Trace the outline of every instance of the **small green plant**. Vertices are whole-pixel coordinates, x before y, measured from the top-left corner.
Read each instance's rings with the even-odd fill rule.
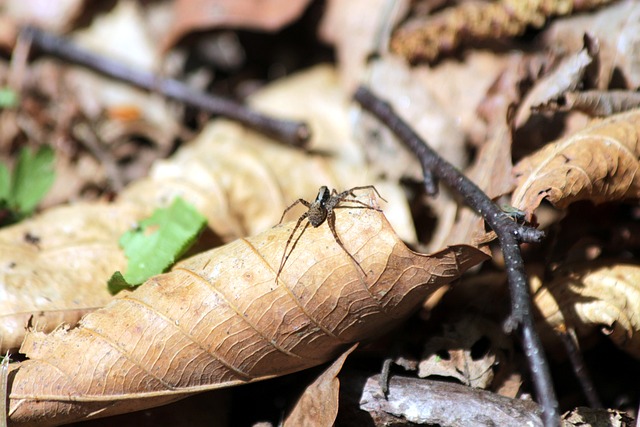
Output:
[[[0,87],[0,109],[5,109],[12,108],[16,107],[19,103],[19,96],[15,91],[10,88],[6,87]]]
[[[18,221],[32,214],[36,207],[52,186],[55,179],[54,166],[54,153],[51,147],[43,146],[33,153],[29,148],[23,148],[20,152],[18,159],[12,172],[4,165],[0,164],[0,225],[7,225]]]
[[[117,270],[107,282],[110,293],[115,294],[124,289],[129,289],[137,287],[150,277],[162,273],[175,263],[195,241],[198,235],[206,224],[206,219],[193,207],[178,196],[168,208],[157,208],[149,218],[144,220],[134,229],[123,234],[119,242],[128,260],[127,271],[123,274]]]

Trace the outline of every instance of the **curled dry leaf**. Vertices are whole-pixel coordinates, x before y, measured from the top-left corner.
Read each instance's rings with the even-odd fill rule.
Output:
[[[544,197],[561,208],[577,200],[589,200],[596,204],[608,201],[640,196],[640,177],[638,173],[640,150],[640,110],[634,110],[630,112],[613,116],[601,121],[597,121],[583,130],[546,146],[540,150],[521,160],[514,168],[514,173],[518,183],[510,201],[513,206],[526,212],[529,218]]]
[[[196,392],[255,381],[304,369],[328,361],[354,342],[376,335],[392,326],[416,308],[424,297],[487,256],[469,246],[451,247],[431,255],[416,254],[403,245],[381,212],[366,209],[344,209],[337,212],[336,229],[347,249],[358,261],[366,273],[365,277],[336,243],[328,226],[307,229],[276,284],[276,271],[293,224],[287,223],[250,238],[239,240],[181,262],[169,273],[152,278],[132,293],[122,293],[104,308],[89,314],[73,330],[60,329],[49,335],[37,332],[28,334],[21,349],[29,359],[12,367],[10,375],[9,416],[14,425],[49,425],[137,410],[166,403]]]
[[[182,197],[207,217],[209,227],[224,243],[242,236],[256,234],[278,222],[283,211],[294,199],[314,197],[321,185],[342,189],[369,182],[364,163],[350,133],[345,95],[339,88],[335,72],[330,67],[319,67],[277,83],[266,89],[255,100],[264,111],[278,110],[278,115],[308,119],[314,133],[313,146],[319,152],[312,154],[281,146],[234,123],[218,120],[207,126],[195,140],[180,149],[172,158],[155,163],[148,178],[133,183],[122,192],[115,203],[80,204],[52,209],[32,219],[0,231],[0,263],[4,273],[0,278],[0,341],[3,350],[19,347],[32,314],[55,312],[50,320],[39,317],[32,323],[38,330],[51,331],[62,320],[72,323],[79,318],[81,310],[104,306],[111,298],[106,287],[106,281],[114,271],[126,269],[126,262],[117,242],[121,234],[160,207],[168,206],[176,196]],[[411,241],[415,238],[405,199],[398,187],[375,184],[389,202],[389,218],[402,238]],[[36,245],[25,236],[37,237]],[[60,318],[65,310],[70,310],[67,317]]]
[[[635,357],[640,358],[640,266],[613,261],[590,261],[588,262],[567,266],[550,282],[541,285],[539,280],[531,280],[534,285],[534,301],[546,323],[556,330],[563,331],[567,328],[574,328],[578,334],[583,336],[599,328],[619,346]]]

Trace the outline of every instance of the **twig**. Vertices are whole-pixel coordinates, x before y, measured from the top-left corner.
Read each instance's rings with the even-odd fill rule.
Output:
[[[540,242],[544,236],[543,232],[534,228],[514,222],[478,187],[452,165],[438,155],[398,116],[387,102],[381,100],[365,87],[360,87],[353,96],[360,105],[388,127],[418,158],[422,166],[424,175],[428,176],[427,170],[463,196],[467,204],[477,212],[497,234],[504,255],[511,296],[511,312],[505,323],[505,328],[509,333],[517,328],[521,330],[524,350],[529,363],[537,395],[542,407],[545,426],[559,426],[558,404],[553,387],[549,369],[540,340],[534,327],[531,304],[524,264],[518,244],[526,242]]]
[[[21,36],[31,39],[34,45],[44,52],[86,67],[113,78],[127,82],[150,91],[158,92],[167,97],[207,111],[239,122],[264,134],[291,145],[304,147],[310,138],[311,132],[307,125],[303,122],[279,119],[267,116],[231,100],[218,97],[194,90],[185,84],[175,79],[163,78],[152,73],[132,69],[114,60],[106,58],[83,49],[66,39],[31,26],[27,26],[22,29]]]
[[[580,384],[584,394],[591,408],[601,408],[603,407],[590,374],[586,366],[578,345],[575,330],[569,329],[558,334],[564,345],[576,377]]]

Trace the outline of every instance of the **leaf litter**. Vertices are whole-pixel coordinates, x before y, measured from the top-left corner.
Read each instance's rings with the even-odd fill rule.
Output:
[[[123,232],[180,196],[206,216],[208,227],[196,243],[195,252],[248,236],[275,235],[292,224],[270,230],[285,207],[299,197],[311,198],[321,184],[340,189],[373,183],[390,202],[384,210],[405,242],[437,251],[450,244],[481,244],[495,256],[495,244],[476,238],[485,232],[481,220],[454,202],[429,201],[405,179],[412,172],[383,128],[362,129],[362,121],[350,122],[349,92],[362,80],[383,90],[427,140],[442,145],[490,197],[511,196],[511,204],[542,225],[549,236],[543,245],[524,247],[525,263],[529,268],[546,352],[560,358],[552,360],[558,393],[564,402],[581,402],[578,386],[570,388],[557,333],[567,329],[576,330],[582,354],[607,407],[610,425],[624,425],[625,415],[636,416],[638,396],[627,380],[638,373],[636,336],[638,329],[632,273],[639,246],[634,238],[638,211],[635,111],[615,115],[604,109],[604,119],[591,122],[576,102],[566,102],[563,111],[530,108],[597,88],[603,103],[619,89],[637,89],[633,44],[638,12],[634,2],[622,1],[600,9],[589,3],[582,14],[572,16],[556,2],[516,21],[500,20],[481,47],[474,33],[491,20],[491,14],[461,23],[467,30],[461,50],[434,32],[437,62],[407,67],[389,52],[389,36],[400,37],[403,13],[414,19],[420,8],[440,17],[477,6],[402,4],[390,14],[386,4],[333,2],[330,15],[319,14],[313,5],[279,12],[278,20],[317,29],[308,19],[315,13],[324,19],[322,38],[338,47],[337,71],[324,65],[266,86],[249,100],[254,107],[279,116],[308,119],[314,133],[310,153],[279,146],[246,128],[218,119],[189,136],[204,120],[161,99],[120,84],[118,89],[86,70],[61,70],[48,58],[37,58],[34,63],[11,64],[29,71],[19,80],[6,63],[0,65],[0,76],[18,96],[17,104],[0,112],[0,155],[11,164],[19,148],[56,140],[56,174],[64,185],[52,190],[44,203],[46,207],[70,200],[101,200],[53,208],[0,232],[0,260],[5,267],[0,315],[3,348],[18,349],[30,327],[24,347],[33,356],[24,371],[40,369],[37,355],[66,370],[66,361],[47,357],[65,351],[58,342],[78,343],[74,339],[89,330],[110,336],[115,346],[100,356],[124,354],[118,344],[143,343],[138,324],[109,312],[113,306],[125,307],[128,296],[148,294],[126,292],[112,301],[105,288],[112,272],[126,269],[126,260],[116,241]],[[250,93],[265,82],[247,81],[242,87],[219,70],[187,70],[185,60],[199,23],[176,28],[164,58],[153,42],[167,25],[170,8],[119,0],[111,10],[101,11],[84,4],[86,16],[101,22],[108,34],[120,24],[125,45],[136,43],[138,59],[152,69],[173,57],[172,74],[215,76],[217,88],[229,85],[234,95]],[[484,307],[476,324],[499,325],[506,314],[496,306],[503,281],[503,260],[496,256],[443,294],[451,317],[438,311],[440,295],[418,313],[429,325],[433,335],[420,338],[419,349],[432,340],[438,325],[455,324],[457,316],[473,303]],[[322,284],[357,271],[328,237],[320,252],[295,251],[282,274],[286,282],[313,287],[317,274]],[[102,415],[163,403],[183,394],[142,397],[142,383],[176,385],[163,375],[175,367],[187,382],[210,377],[214,371],[173,358],[173,362],[148,364],[150,375],[120,396]],[[481,386],[516,398],[532,391],[525,368],[515,362],[498,385]],[[252,41],[239,21],[224,30],[236,37],[233,47],[237,65],[251,75]],[[52,413],[23,402],[13,413],[48,417],[67,404],[80,414],[100,411],[109,397],[98,403],[51,403]],[[310,387],[301,402],[325,402],[335,408],[337,366],[318,390],[333,390],[327,395]],[[339,415],[350,407],[342,398],[353,383],[341,381],[337,414],[305,419],[318,425],[355,425]],[[111,383],[78,374],[78,381],[47,383],[91,390],[127,383],[119,376]],[[265,381],[251,400],[281,408],[277,415],[255,415],[254,421],[285,419],[286,410],[264,395],[271,381]],[[68,14],[45,26],[66,29],[79,39],[86,38],[76,26],[77,9],[69,8]],[[350,355],[341,370],[347,374],[363,368],[375,373],[362,351]],[[228,271],[247,271],[239,280],[257,280],[258,269],[241,270],[249,258],[240,256],[229,262]],[[184,312],[195,302],[174,284],[171,304]],[[599,48],[597,56],[580,52],[586,27]],[[474,340],[462,341],[455,359],[468,366]],[[337,227],[358,227],[359,212],[338,217]],[[277,339],[301,335],[285,312],[279,325],[291,329]],[[422,384],[401,381],[411,403]],[[549,26],[516,39],[504,38],[549,21]],[[134,317],[143,326],[160,308],[155,307]],[[167,329],[152,334],[152,345],[180,346],[159,338]],[[577,72],[565,73],[561,64],[581,59]],[[496,372],[495,360],[487,355],[481,372]],[[364,247],[365,231],[343,243]],[[26,22],[2,8],[3,22]],[[296,409],[303,417],[313,413],[313,407],[302,403]],[[235,297],[242,289],[228,280],[225,290]],[[248,416],[245,404],[229,425]],[[150,281],[172,282],[175,271]],[[374,355],[379,360],[393,353],[390,346]],[[467,384],[472,376],[460,375],[456,364],[457,381]],[[98,320],[106,316],[113,330],[106,331]],[[162,161],[177,145],[191,139],[170,158]],[[455,398],[463,404],[473,402],[473,394]],[[362,407],[381,418],[381,411],[363,403]],[[360,19],[376,9],[379,19]],[[313,359],[331,361],[336,352]],[[614,379],[620,379],[613,392],[606,391]],[[536,417],[536,408],[518,409]],[[375,146],[376,139],[387,140],[388,146]],[[350,284],[370,279],[355,275]],[[415,353],[394,356],[417,360]],[[454,291],[465,288],[470,300]],[[0,44],[12,48],[9,35]],[[595,67],[596,80],[584,68]],[[508,2],[494,2],[503,12]],[[450,405],[448,415],[455,415],[457,406]],[[446,425],[446,414],[434,422]],[[606,345],[609,338],[622,350]],[[517,360],[518,342],[511,342]],[[242,302],[255,307],[261,300]],[[331,236],[325,226],[316,231]],[[516,405],[507,399],[497,405]],[[254,316],[253,307],[242,312]],[[594,218],[588,227],[583,218]],[[277,315],[262,309],[263,316]]]

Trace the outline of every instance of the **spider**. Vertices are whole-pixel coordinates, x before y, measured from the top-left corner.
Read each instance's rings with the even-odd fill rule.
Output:
[[[324,186],[320,187],[316,199],[311,203],[301,198],[296,201],[285,209],[279,223],[280,224],[288,211],[298,204],[302,204],[309,209],[299,217],[295,226],[286,243],[283,255],[276,277],[276,283],[287,260],[310,223],[315,229],[327,220],[330,229],[336,242],[366,276],[364,270],[359,263],[347,250],[338,236],[335,227],[335,216],[334,209],[343,208],[362,208],[380,211],[380,209],[349,197],[356,197],[353,191],[368,189],[372,189],[380,199],[384,200],[373,185],[354,187],[348,190],[339,193],[333,188],[330,193],[328,187]],[[308,220],[299,235],[295,240],[288,254],[287,250],[295,233],[304,219]],[[362,206],[338,206],[343,202],[349,202],[358,204]]]

